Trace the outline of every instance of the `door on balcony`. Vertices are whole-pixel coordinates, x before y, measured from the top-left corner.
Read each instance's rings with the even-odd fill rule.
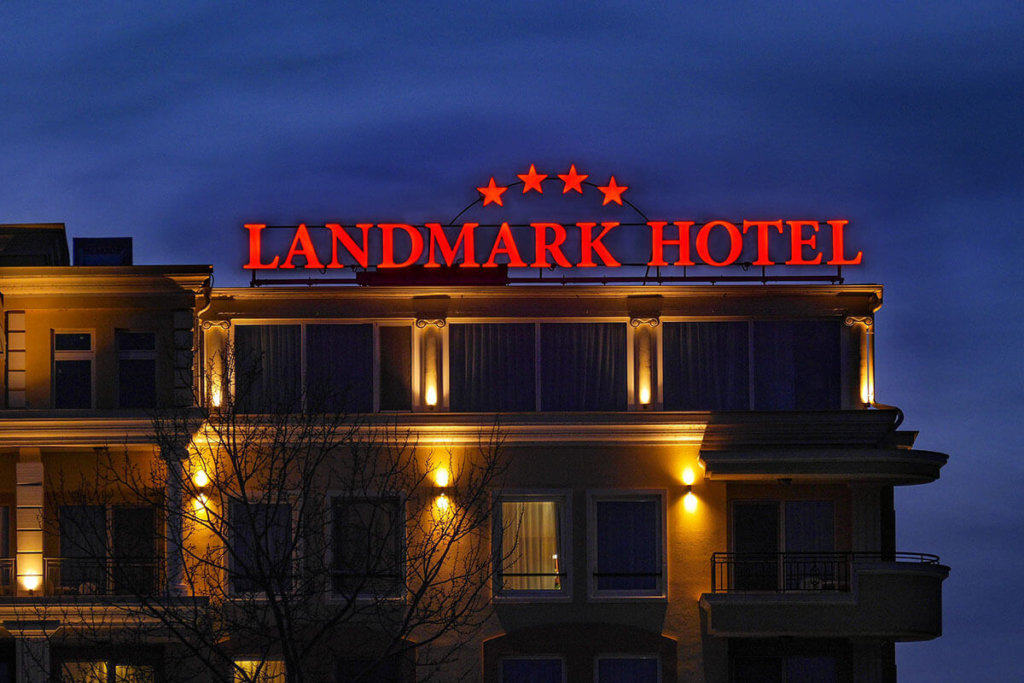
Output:
[[[154,510],[150,507],[108,507],[101,505],[61,506],[59,513],[61,559],[57,573],[50,579],[57,591],[64,594],[87,595],[96,594],[143,595],[152,591],[156,584],[156,559]]]
[[[835,556],[834,501],[797,501],[734,501],[732,508],[732,539],[733,559],[731,588],[735,590],[817,590],[835,588],[838,580]]]
[[[114,507],[111,512],[111,531],[112,589],[114,594],[131,596],[150,595],[157,588],[155,528],[155,510],[151,507]]]

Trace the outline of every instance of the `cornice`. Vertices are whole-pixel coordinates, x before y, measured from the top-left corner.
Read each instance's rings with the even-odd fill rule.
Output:
[[[121,294],[134,296],[143,295],[176,293],[196,290],[208,283],[212,270],[212,266],[181,266],[74,267],[0,268],[0,291],[6,295],[37,296],[68,295],[98,295]]]

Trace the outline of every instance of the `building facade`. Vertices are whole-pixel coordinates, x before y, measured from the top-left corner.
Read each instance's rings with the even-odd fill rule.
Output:
[[[894,487],[934,482],[947,456],[913,448],[916,433],[901,430],[902,412],[874,401],[873,333],[882,287],[846,284],[581,286],[412,284],[372,286],[212,288],[207,266],[134,266],[115,253],[118,265],[69,265],[63,226],[8,226],[11,246],[0,266],[4,410],[0,422],[1,680],[168,680],[188,657],[160,615],[222,594],[227,611],[254,594],[271,606],[275,599],[246,561],[281,560],[294,601],[374,606],[376,616],[414,613],[430,548],[421,544],[448,515],[479,504],[474,486],[486,491],[488,519],[459,541],[443,547],[452,555],[437,567],[476,556],[474,605],[473,628],[430,631],[426,621],[400,634],[400,645],[362,636],[373,629],[365,613],[317,646],[313,680],[412,680],[432,671],[443,680],[462,674],[483,681],[896,681],[895,644],[941,635],[941,585],[949,570],[934,555],[904,552],[895,542]],[[279,416],[328,413],[352,417],[342,434],[353,443],[399,442],[417,468],[408,490],[368,483],[355,495],[339,483],[316,489],[324,539],[314,543],[302,517],[309,491],[259,472],[221,496],[224,414],[232,415],[231,438],[281,424]],[[291,653],[281,632],[282,651],[236,647],[234,661],[220,668],[225,680],[283,680]],[[239,517],[241,490],[253,492],[250,532],[206,530]],[[265,467],[304,460],[272,437],[262,432],[261,450],[281,449]],[[500,476],[473,480],[482,458],[500,449]],[[416,639],[426,634],[445,654],[427,668]],[[309,594],[293,594],[310,566],[324,575]],[[165,433],[171,414],[189,416],[176,440]],[[130,631],[147,635],[127,648],[117,638]],[[82,260],[109,258],[84,244]],[[220,574],[201,568],[221,557]]]

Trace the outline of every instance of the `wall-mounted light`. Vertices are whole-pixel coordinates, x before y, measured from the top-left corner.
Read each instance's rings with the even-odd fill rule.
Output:
[[[435,498],[434,503],[439,512],[443,513],[447,512],[450,506],[450,500],[446,494],[442,493]]]
[[[444,468],[439,468],[434,471],[433,476],[435,486],[439,488],[447,488],[450,484],[451,475],[448,469]]]
[[[630,321],[631,327],[635,328],[634,338],[635,362],[636,399],[640,407],[646,409],[650,408],[652,404],[652,395],[655,378],[655,348],[655,335],[654,328],[658,326],[660,321],[657,317],[633,317]]]
[[[30,593],[36,591],[40,586],[42,582],[42,577],[38,574],[27,574],[19,577],[19,580],[24,589],[30,592]]]
[[[210,480],[208,475],[205,470],[199,469],[193,474],[192,479],[193,484],[198,488],[204,488],[210,484]]]
[[[696,511],[698,503],[697,497],[692,493],[692,487],[695,481],[695,471],[690,467],[686,467],[682,474],[682,479],[685,486],[685,494],[683,500],[684,508],[688,513],[692,513]]]
[[[204,494],[200,493],[193,499],[192,504],[194,514],[197,519],[206,520],[209,518],[209,508],[208,510],[209,498]]]

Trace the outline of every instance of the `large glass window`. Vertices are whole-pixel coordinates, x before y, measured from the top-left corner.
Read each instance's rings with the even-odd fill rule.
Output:
[[[595,591],[613,594],[660,595],[664,590],[663,561],[663,510],[660,496],[623,496],[593,499],[592,505],[595,558],[593,570],[593,587]]]
[[[754,323],[754,409],[759,410],[777,410],[838,409],[840,405],[841,382],[840,369],[840,327],[838,321],[759,321]]]
[[[228,533],[230,544],[228,561],[230,589],[233,593],[250,593],[271,590],[281,593],[287,592],[291,584],[292,506],[287,503],[267,503],[232,501],[229,506]]]
[[[373,374],[373,326],[369,324],[316,324],[306,326],[306,367],[307,407],[312,410],[352,412],[371,412],[373,408],[372,380]]]
[[[235,328],[235,397],[242,412],[291,412],[301,409],[301,329],[299,325],[240,325]]]
[[[74,409],[91,408],[93,404],[93,384],[92,371],[94,350],[92,343],[92,334],[87,332],[54,332],[53,337],[53,406],[62,409]]]
[[[403,584],[403,563],[404,517],[400,498],[394,497],[368,498],[354,499],[338,497],[333,502],[332,588],[336,593],[348,596],[365,595],[393,595],[401,592]]]
[[[379,340],[379,402],[380,410],[409,411],[412,406],[412,389],[411,385],[412,367],[412,328],[408,326],[397,326],[383,325],[378,328]]]
[[[501,661],[501,683],[561,683],[565,680],[564,665],[562,658],[546,657],[522,657],[520,658],[506,658]]]
[[[156,404],[156,341],[155,334],[151,332],[135,332],[124,330],[117,330],[115,335],[118,357],[118,408],[154,408]]]
[[[286,683],[286,670],[284,661],[255,659],[240,659],[234,661],[235,667],[233,674],[233,683]]]
[[[626,325],[619,323],[545,323],[540,325],[541,406],[544,411],[572,411],[625,410],[627,406],[626,342]]]
[[[108,542],[106,508],[101,505],[73,505],[59,507],[60,557],[59,563],[52,563],[48,568],[48,579],[59,593],[74,595],[93,595],[105,592],[107,572]]]
[[[535,388],[535,325],[531,323],[452,324],[449,333],[449,349],[451,393],[450,403],[452,411],[531,411],[536,409]]]
[[[698,322],[684,323],[666,322],[663,328],[663,347],[664,407],[669,410],[746,410],[749,406],[749,370],[748,366],[749,326],[747,322]]]
[[[553,593],[567,589],[565,568],[569,567],[562,536],[565,525],[565,498],[532,497],[506,497],[500,502],[499,517],[496,521],[496,531],[500,542],[495,544],[496,564],[498,568],[497,591],[504,594],[531,591]]]
[[[731,573],[732,588],[739,590],[835,590],[844,588],[848,577],[844,558],[835,556],[835,503],[827,500],[793,500],[789,501],[735,501],[732,506],[732,543],[734,554]]]

